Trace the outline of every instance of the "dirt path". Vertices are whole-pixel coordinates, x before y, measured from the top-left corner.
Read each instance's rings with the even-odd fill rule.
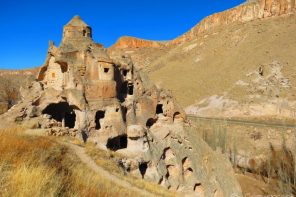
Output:
[[[84,148],[78,146],[70,143],[62,143],[71,149],[80,159],[85,165],[95,172],[99,174],[103,177],[111,181],[115,184],[128,189],[132,190],[136,192],[142,196],[157,196],[145,190],[141,189],[138,188],[130,184],[129,182],[122,180],[119,178],[111,174],[107,171],[102,168],[103,167],[98,166],[90,156],[85,153]]]

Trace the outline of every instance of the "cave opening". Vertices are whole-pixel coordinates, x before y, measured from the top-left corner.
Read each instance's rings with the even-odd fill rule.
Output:
[[[104,118],[105,118],[105,111],[100,110],[96,112],[95,119],[96,126],[95,129],[97,130],[101,129],[101,127],[100,120]]]
[[[76,115],[74,111],[68,111],[70,112],[66,112],[65,115],[64,120],[65,118],[65,127],[72,128],[74,128],[75,127]]]
[[[133,87],[134,89],[133,84],[128,84],[128,89],[127,87],[128,91],[128,95],[133,95]]]
[[[163,105],[161,104],[157,104],[156,110],[156,114],[163,114]]]
[[[175,112],[173,116],[173,121],[177,120],[182,119],[182,117],[180,112]]]
[[[143,162],[139,164],[139,170],[141,174],[142,178],[143,180],[146,173],[148,166],[147,162]]]
[[[104,68],[104,73],[108,73],[109,72],[109,68]]]
[[[64,120],[64,126],[66,127],[73,128],[75,127],[76,115],[72,107],[66,102],[62,102],[58,103],[53,103],[48,105],[42,112],[42,114],[47,114],[51,116],[51,118],[59,122],[63,122]]]
[[[124,75],[126,78],[128,71],[129,70],[122,70],[123,77]]]
[[[127,148],[127,135],[121,135],[123,136],[118,136],[114,138],[110,139],[108,139],[106,147],[110,150],[115,151],[122,149]]]
[[[150,118],[149,118],[146,123],[146,127],[149,128],[155,124],[157,120],[158,119]]]
[[[193,188],[193,191],[200,193],[202,192],[203,188],[202,189],[202,184],[200,183],[196,183]]]

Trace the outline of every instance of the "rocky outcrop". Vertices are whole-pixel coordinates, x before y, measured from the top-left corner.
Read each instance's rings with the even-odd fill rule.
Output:
[[[30,128],[44,129],[49,135],[60,136],[68,135],[77,137],[85,141],[91,141],[101,148],[119,152],[126,156],[128,161],[133,164],[127,171],[138,175],[145,179],[152,180],[169,189],[196,196],[242,196],[242,192],[229,162],[220,154],[215,153],[197,136],[191,136],[194,132],[187,122],[185,114],[180,106],[176,102],[169,92],[157,87],[149,81],[146,75],[135,68],[130,57],[121,53],[109,55],[107,51],[92,40],[92,29],[76,15],[64,28],[62,43],[57,47],[52,43],[50,43],[45,63],[40,69],[35,81],[26,88],[22,88],[21,93],[22,100],[0,118],[5,123],[0,125],[7,126],[9,122],[17,123],[23,125],[35,125]]]
[[[132,37],[124,36],[120,38],[119,38],[117,42],[113,45],[112,44],[111,49],[120,49],[131,48],[129,49],[138,48],[160,48],[164,46],[164,44],[160,42],[148,40],[141,39]]]
[[[187,40],[191,40],[199,34],[208,30],[219,26],[228,25],[237,22],[246,22],[258,19],[269,18],[269,17],[285,15],[286,14],[295,13],[295,0],[259,0],[255,1],[250,1],[246,3],[226,11],[214,14],[204,19],[198,24],[189,31],[181,36],[170,42],[172,44],[177,44],[183,42]]]

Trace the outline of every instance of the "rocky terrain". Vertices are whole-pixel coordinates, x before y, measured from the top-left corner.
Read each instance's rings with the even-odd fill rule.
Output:
[[[74,137],[85,142],[93,142],[98,149],[114,151],[124,156],[124,160],[119,162],[124,170],[128,173],[156,183],[170,190],[193,196],[228,196],[233,195],[242,196],[240,185],[236,179],[230,162],[221,154],[214,152],[199,136],[193,136],[192,128],[186,120],[186,116],[182,109],[168,92],[155,86],[142,72],[135,68],[132,61],[127,55],[116,53],[109,55],[106,49],[92,40],[92,29],[79,16],[75,16],[69,23],[64,26],[62,41],[58,48],[50,41],[45,64],[39,69],[36,80],[20,90],[21,100],[1,116],[2,127],[12,127],[17,124],[27,128],[35,129],[34,133],[43,131],[49,135]]]
[[[146,47],[132,47],[118,49],[132,56],[136,66],[145,65],[143,69],[148,72],[150,77],[156,84],[169,89],[185,109],[187,113],[203,116],[240,117],[276,116],[280,118],[293,118],[295,109],[294,103],[295,83],[294,71],[295,65],[293,53],[295,49],[295,10],[293,1],[252,1],[241,5],[235,8],[207,17],[189,31],[180,37],[166,43],[164,47],[150,49]]]
[[[171,41],[153,41],[124,36],[107,50],[92,40],[90,27],[78,17],[73,18],[69,24],[64,27],[64,36],[61,44],[58,48],[51,42],[45,64],[37,71],[0,71],[0,78],[7,81],[15,76],[26,76],[26,84],[22,78],[19,82],[9,83],[16,93],[13,103],[20,102],[0,117],[6,126],[10,124],[28,125],[35,129],[45,131],[48,135],[61,136],[70,136],[93,142],[98,149],[115,151],[125,157],[117,160],[129,174],[154,182],[172,191],[185,192],[189,195],[210,196],[252,195],[295,194],[295,133],[293,125],[285,125],[285,121],[295,123],[296,109],[296,72],[295,68],[296,32],[295,0],[253,0],[236,7],[207,17],[186,33]],[[198,119],[188,120],[186,114],[200,117],[223,118],[211,122]],[[231,125],[227,118],[238,120],[251,120],[251,126],[244,123]],[[7,95],[3,94],[2,99],[3,112],[9,109]],[[0,83],[0,87],[6,87],[4,83]],[[274,121],[274,125],[266,124]],[[72,34],[73,30],[80,33]],[[22,86],[21,91],[15,91]]]
[[[145,70],[153,81],[159,86],[169,89],[185,109],[186,113],[202,117],[209,117],[230,118],[263,122],[262,125],[249,126],[243,122],[235,126],[231,125],[225,120],[220,123],[197,120],[197,126],[196,130],[213,149],[223,153],[229,158],[237,172],[237,176],[242,186],[244,194],[258,194],[262,195],[295,192],[295,182],[291,181],[294,176],[295,158],[294,129],[284,126],[290,122],[295,123],[295,57],[294,53],[296,44],[295,1],[250,1],[235,8],[207,17],[185,34],[173,40],[166,43],[164,47],[150,49],[146,47],[116,49],[130,54],[136,65]],[[274,122],[274,125],[266,126],[267,122]]]

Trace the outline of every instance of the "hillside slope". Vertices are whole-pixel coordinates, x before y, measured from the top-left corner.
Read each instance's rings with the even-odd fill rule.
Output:
[[[256,3],[247,3],[224,12],[215,14],[206,18],[199,24],[183,35],[168,43],[163,48],[124,48],[125,52],[132,56],[138,67],[142,67],[157,84],[171,90],[188,113],[204,116],[273,116],[294,117],[296,109],[295,98],[295,56],[296,38],[295,5],[294,1],[260,1]]]
[[[238,94],[237,89],[235,92],[231,92],[237,81],[242,80],[251,72],[257,71],[261,65],[269,64],[275,61],[279,62],[283,66],[282,71],[289,80],[291,88],[286,90],[282,90],[282,96],[292,99],[294,98],[295,76],[295,57],[294,52],[296,48],[296,39],[295,35],[296,31],[296,17],[293,15],[271,19],[260,20],[242,24],[234,24],[230,25],[226,28],[217,28],[199,35],[196,39],[184,43],[172,49],[165,55],[156,59],[148,70],[152,79],[167,88],[171,89],[183,106],[187,106],[206,97],[226,92],[230,92],[236,98],[245,96],[242,94]],[[240,88],[242,92],[246,88]]]

